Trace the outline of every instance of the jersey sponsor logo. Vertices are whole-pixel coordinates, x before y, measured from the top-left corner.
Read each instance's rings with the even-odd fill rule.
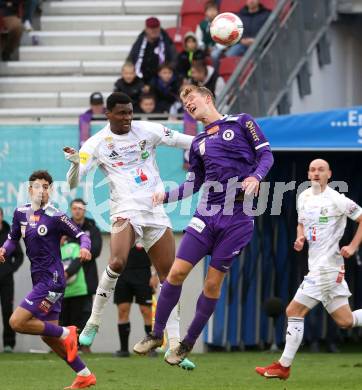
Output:
[[[202,139],[199,143],[199,150],[201,155],[204,155],[206,150],[206,142],[205,144],[206,140],[204,139]]]
[[[122,166],[125,164],[121,161],[117,162],[111,164],[112,167],[117,167]]]
[[[118,159],[120,158],[119,154],[115,151],[113,150],[109,156],[108,157],[112,160]]]
[[[134,179],[137,184],[141,184],[148,181],[148,178],[146,174],[145,174],[141,168],[138,168],[134,177]]]
[[[111,150],[114,149],[115,145],[113,142],[113,137],[109,136],[105,137],[104,139],[107,143],[107,148]]]
[[[172,138],[174,134],[173,130],[170,129],[166,127],[163,127],[163,131],[165,136],[168,137]]]
[[[215,126],[214,126],[207,130],[207,134],[209,135],[216,134],[219,130],[219,126],[217,125]]]
[[[199,233],[202,233],[206,225],[205,222],[200,219],[196,217],[193,217],[190,222],[189,225],[189,227],[193,228],[195,230]]]
[[[144,151],[141,155],[142,160],[146,160],[149,156],[150,155],[148,151]]]
[[[255,125],[253,121],[250,120],[246,122],[246,126],[253,139],[254,142],[256,142],[260,141],[260,139],[257,134],[256,132]]]
[[[231,141],[234,137],[235,135],[233,130],[229,129],[228,129],[223,133],[222,138],[226,141]]]
[[[30,206],[27,206],[23,207],[19,207],[17,210],[21,212],[26,211],[28,211],[30,208]]]
[[[87,164],[88,161],[90,157],[90,154],[85,152],[79,152],[79,154],[80,164],[84,165]]]
[[[322,223],[328,223],[328,217],[326,216],[320,216],[319,218],[319,222]]]
[[[47,226],[42,224],[43,225],[39,225],[37,231],[37,233],[41,236],[45,236],[47,234],[48,230]]]
[[[317,239],[317,231],[316,227],[310,227],[308,230],[308,238],[307,236],[308,241],[316,241]]]
[[[74,225],[71,221],[66,215],[62,215],[60,219],[61,221],[62,222],[66,224],[73,232],[77,233],[78,231],[77,227],[75,226]]]
[[[353,203],[350,204],[347,208],[347,212],[349,215],[353,215],[356,211],[359,208],[357,204],[353,202]]]

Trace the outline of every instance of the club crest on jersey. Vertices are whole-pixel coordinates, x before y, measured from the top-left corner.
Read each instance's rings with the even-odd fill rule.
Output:
[[[231,141],[234,137],[235,135],[233,130],[232,129],[228,129],[223,133],[222,138],[226,141]]]
[[[206,150],[205,143],[205,139],[202,139],[199,143],[199,150],[201,155],[204,155],[205,153],[205,148]]]
[[[146,140],[141,140],[138,144],[140,147],[141,151],[144,151],[146,146]]]
[[[322,207],[320,211],[320,213],[322,216],[326,216],[328,212],[328,209],[326,207]]]
[[[37,233],[41,236],[45,236],[47,234],[48,230],[48,229],[45,225],[41,224],[43,225],[39,225],[37,231]]]

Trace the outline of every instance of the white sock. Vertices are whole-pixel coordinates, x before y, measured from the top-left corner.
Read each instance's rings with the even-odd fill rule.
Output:
[[[86,367],[85,368],[78,372],[77,371],[77,375],[86,377],[90,375],[91,374],[90,370]]]
[[[169,348],[173,349],[177,347],[180,341],[180,304],[178,303],[174,308],[172,311],[166,324],[166,328],[167,336],[169,344]]]
[[[353,318],[353,326],[351,327],[362,327],[362,309],[360,309],[352,312]]]
[[[303,338],[304,328],[304,318],[294,317],[288,317],[288,324],[286,336],[286,342],[284,350],[282,355],[279,361],[282,366],[287,367],[291,366],[297,351],[298,350]]]
[[[64,327],[63,328],[63,332],[60,338],[63,340],[69,335],[70,331],[68,328]]]
[[[94,301],[93,303],[92,312],[88,322],[99,326],[101,321],[101,316],[104,310],[106,304],[111,296],[116,284],[117,280],[120,275],[110,269],[109,265],[108,265],[102,275],[98,285]]]

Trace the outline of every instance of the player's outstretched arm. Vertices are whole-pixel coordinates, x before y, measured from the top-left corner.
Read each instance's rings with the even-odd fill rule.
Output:
[[[67,181],[70,187],[70,189],[72,189],[77,187],[79,182],[79,156],[78,151],[70,147],[64,147],[63,149],[64,155],[67,160],[71,162],[71,165],[67,173],[66,178],[67,176]]]
[[[297,231],[297,235],[296,239],[294,243],[294,249],[299,252],[300,251],[302,250],[305,242],[304,229],[303,224],[299,223],[298,222]]]
[[[340,252],[341,254],[344,258],[349,258],[354,255],[354,254],[358,249],[362,241],[362,215],[360,215],[356,220],[356,221],[359,225],[357,230],[352,240],[349,245],[345,246],[342,247]]]

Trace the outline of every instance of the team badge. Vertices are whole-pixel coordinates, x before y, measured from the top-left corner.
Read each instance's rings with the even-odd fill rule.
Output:
[[[141,151],[144,151],[146,146],[146,140],[143,140],[139,142],[139,144]]]
[[[38,229],[37,230],[38,234],[41,236],[45,236],[47,234],[48,230],[48,228],[44,225],[39,225]]]
[[[235,135],[233,130],[229,129],[228,129],[223,133],[222,138],[226,141],[231,141],[234,137]]]

